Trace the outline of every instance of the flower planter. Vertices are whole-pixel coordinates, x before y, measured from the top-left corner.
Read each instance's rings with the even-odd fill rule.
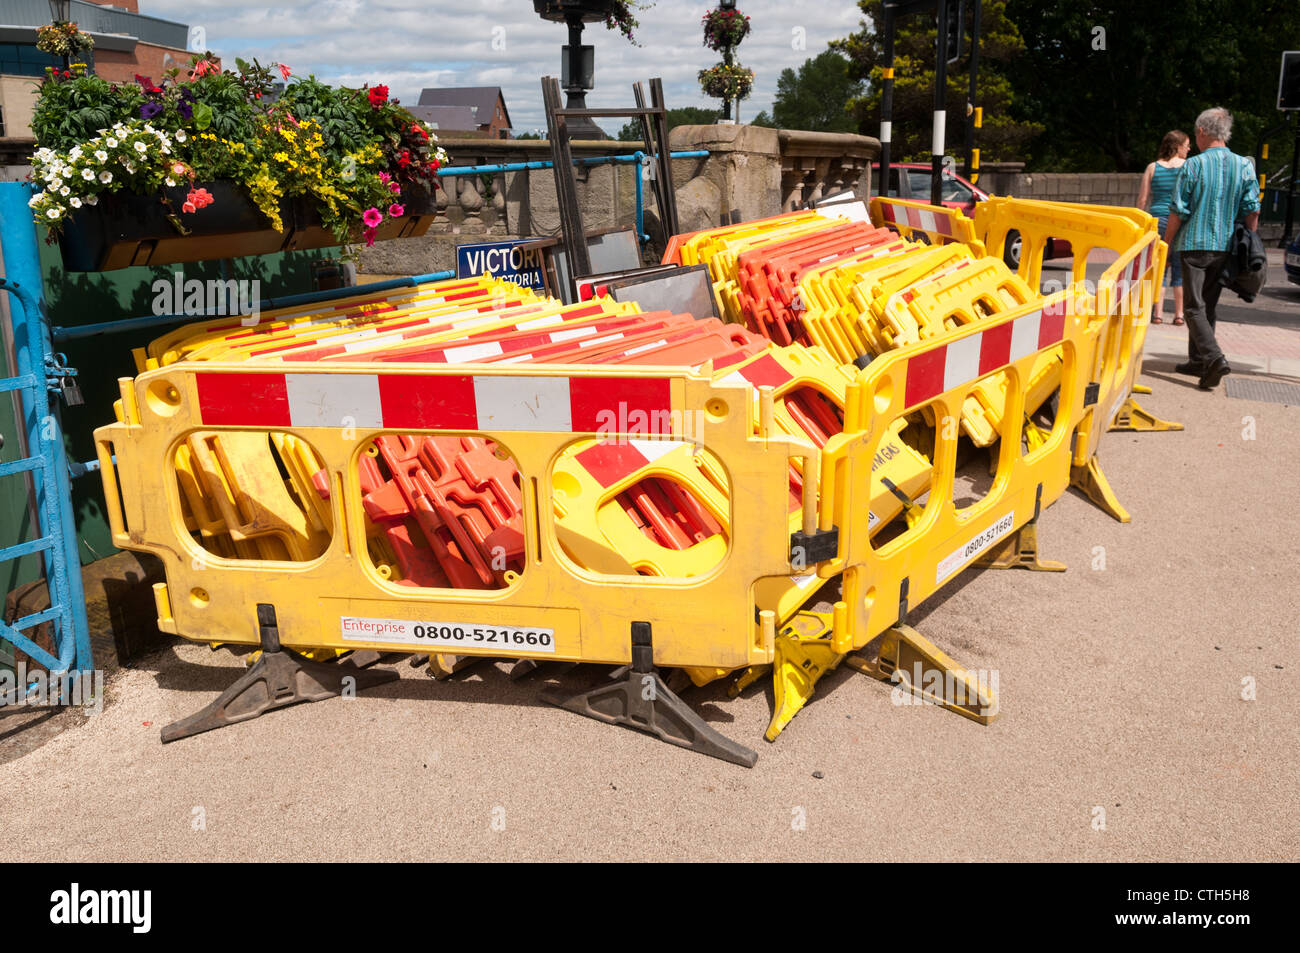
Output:
[[[436,212],[435,198],[431,189],[416,185],[403,186],[401,201],[406,214],[396,218],[387,218],[377,228],[375,236],[376,241],[423,236],[434,223]],[[327,247],[340,244],[332,232],[323,225],[315,203],[300,195],[290,202],[293,225],[283,250],[298,250]],[[358,243],[365,240],[359,229],[350,240]]]
[[[134,265],[155,265],[273,253],[282,249],[287,235],[273,229],[245,191],[229,180],[197,184],[213,194],[214,204],[190,215],[180,212],[190,186],[163,189],[175,213],[190,233],[182,236],[173,223],[160,197],[121,192],[104,194],[96,206],[84,206],[70,216],[58,241],[65,268],[69,271],[108,271]]]

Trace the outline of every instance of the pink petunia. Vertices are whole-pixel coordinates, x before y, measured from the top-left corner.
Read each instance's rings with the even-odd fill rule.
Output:
[[[372,247],[375,242],[376,230],[375,228],[367,228],[364,233],[366,240],[366,247]]]
[[[378,173],[378,177],[381,183],[387,184],[391,180],[391,176],[387,172],[381,171]]]
[[[376,207],[372,207],[364,211],[362,218],[363,223],[370,229],[375,229],[383,220],[383,216]]]
[[[389,215],[394,218],[401,217],[406,213],[403,205],[394,202],[389,209]]]
[[[388,187],[391,194],[395,195],[400,195],[401,189],[400,185],[395,182],[391,182]]]

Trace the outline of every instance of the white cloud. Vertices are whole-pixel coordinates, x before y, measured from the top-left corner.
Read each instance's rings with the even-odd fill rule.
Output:
[[[424,86],[501,85],[517,132],[544,127],[539,77],[560,74],[560,48],[568,36],[563,25],[541,21],[529,0],[301,0],[268,4],[263,0],[143,0],[141,12],[204,27],[209,47],[233,66],[234,57],[284,63],[301,75],[312,73],[324,81],[354,85],[387,83],[393,96],[413,105]],[[588,25],[583,41],[596,47],[596,89],[586,98],[591,107],[608,108],[633,105],[631,83],[658,75],[663,79],[668,106],[719,106],[700,92],[695,74],[720,58],[702,45],[701,16],[717,4],[662,0],[640,13],[636,47],[600,24]],[[740,107],[742,121],[771,108],[778,74],[825,50],[828,42],[856,30],[861,12],[852,0],[793,3],[786,0],[740,0],[739,9],[751,17],[752,32],[738,48],[737,59],[757,72],[754,92]],[[622,124],[621,119],[601,123],[613,134]]]

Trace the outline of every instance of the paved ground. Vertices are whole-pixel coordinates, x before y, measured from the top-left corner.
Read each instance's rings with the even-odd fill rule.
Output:
[[[4,766],[0,811],[12,833],[0,847],[3,860],[581,859],[1292,860],[1299,854],[1300,698],[1297,694],[1297,454],[1300,408],[1206,393],[1173,372],[1185,328],[1153,328],[1144,381],[1155,388],[1147,409],[1187,424],[1185,433],[1109,435],[1102,447],[1103,466],[1134,522],[1121,525],[1071,491],[1043,514],[1044,554],[1068,562],[1068,573],[968,572],[912,615],[915,626],[968,666],[997,671],[1003,715],[985,728],[934,707],[892,704],[887,688],[843,667],[822,681],[818,696],[774,745],[762,741],[770,700],[759,690],[732,702],[716,689],[687,696],[717,728],[761,752],[756,769],[735,768],[543,705],[538,682],[514,683],[490,665],[458,681],[438,683],[403,664],[401,680],[355,700],[298,706],[241,726],[161,746],[158,727],[207,703],[242,665],[231,653],[178,643],[117,677],[104,712]],[[1300,287],[1276,287],[1259,307],[1224,310],[1223,342],[1238,373],[1268,369],[1300,384],[1300,308]]]

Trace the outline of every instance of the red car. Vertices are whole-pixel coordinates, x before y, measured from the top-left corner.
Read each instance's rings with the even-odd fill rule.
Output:
[[[931,166],[926,163],[890,163],[890,182],[886,196],[918,201],[929,202],[931,195]],[[944,171],[941,195],[943,205],[971,216],[977,202],[988,200],[989,194],[959,175]],[[1012,270],[1018,269],[1022,242],[1019,233],[1013,230],[1008,233],[1003,259]],[[1072,248],[1067,240],[1048,238],[1047,259],[1072,257]],[[879,163],[872,165],[871,196],[879,196]]]

